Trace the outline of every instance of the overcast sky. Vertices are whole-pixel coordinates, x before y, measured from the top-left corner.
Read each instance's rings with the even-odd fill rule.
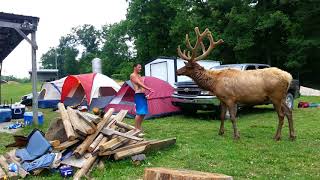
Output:
[[[37,52],[37,62],[39,62],[42,54],[48,51],[50,47],[54,47],[58,45],[60,37],[65,35],[71,32],[71,28],[80,25],[87,24],[91,24],[100,29],[102,25],[115,23],[125,19],[125,15],[128,7],[127,1],[123,0],[47,0],[0,0],[0,12],[39,17],[40,19],[36,36],[37,42],[39,48]],[[13,75],[20,78],[29,76],[27,71],[31,70],[31,46],[24,40],[19,45],[4,61],[2,73],[4,75]]]

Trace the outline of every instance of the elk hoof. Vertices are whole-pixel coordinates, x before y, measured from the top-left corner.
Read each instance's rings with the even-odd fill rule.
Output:
[[[222,135],[221,136],[224,134],[224,130],[219,130],[219,131],[218,135]]]
[[[276,135],[274,138],[275,141],[278,141],[282,138],[280,136]]]
[[[294,135],[290,135],[290,137],[289,137],[291,141],[292,141],[296,140],[296,136]]]
[[[240,139],[240,135],[234,135],[234,140],[239,140]]]

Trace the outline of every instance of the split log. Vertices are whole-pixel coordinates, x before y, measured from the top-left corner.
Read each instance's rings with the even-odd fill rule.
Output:
[[[114,138],[107,142],[103,144],[98,148],[100,148],[100,152],[103,152],[109,150],[114,150],[119,147],[126,144],[131,140],[123,137],[117,137],[115,138]],[[126,133],[127,135],[131,135],[133,136],[139,134],[140,131],[132,130]]]
[[[131,125],[127,124],[123,122],[116,122],[116,124],[117,126],[125,129],[130,131],[131,130],[135,129],[135,127]]]
[[[92,134],[96,131],[96,127],[94,126],[92,127],[86,123],[86,122],[79,118],[79,117],[75,111],[70,107],[68,107],[67,110],[69,117],[71,123],[73,127],[76,131],[78,131],[85,136],[88,134]]]
[[[85,112],[79,112],[78,115],[82,117],[81,118],[85,119],[87,121],[91,122],[95,124],[98,124],[101,120],[102,119],[98,116]]]
[[[168,147],[176,143],[176,138],[172,138],[168,139],[155,141],[150,141],[147,145],[136,147],[132,149],[126,149],[122,151],[120,151],[114,154],[114,159],[116,160],[123,159],[123,158],[138,154],[143,153],[145,153],[149,151],[157,150]]]
[[[94,134],[90,135],[84,140],[82,144],[78,146],[74,152],[75,156],[78,158],[80,158],[89,147],[94,140],[98,135],[102,129],[109,121],[109,119],[114,111],[114,110],[112,107],[104,116],[102,121],[98,124],[96,132]]]
[[[98,156],[93,156],[89,157],[89,158],[85,160],[85,162],[82,167],[82,168],[77,171],[73,178],[74,180],[78,180],[87,173],[94,163],[96,161],[97,157]]]
[[[143,180],[165,180],[170,179],[189,180],[233,180],[232,176],[230,176],[222,174],[203,172],[190,170],[181,170],[164,168],[158,167],[160,168],[146,168],[144,171],[144,176]]]
[[[59,140],[61,144],[62,143],[68,140],[68,138],[65,131],[63,123],[61,118],[55,118],[57,119],[53,120],[48,129],[45,135],[45,138],[50,141],[55,140]]]
[[[75,140],[76,136],[76,135],[72,126],[67,112],[65,108],[63,103],[58,103],[58,108],[60,112],[63,124],[69,141]]]
[[[88,150],[88,152],[93,152],[93,151],[98,145],[101,141],[104,136],[102,136],[104,135],[100,133],[98,136],[89,147]]]
[[[108,151],[102,152],[99,153],[99,156],[106,156],[114,154],[118,152],[124,151],[126,150],[133,149],[139,147],[148,145],[151,142],[149,141],[144,141],[140,142],[137,143],[133,144],[132,144],[116,149],[112,151]]]
[[[5,157],[1,155],[0,158],[0,164],[2,167],[5,172],[6,170],[7,176],[8,174],[9,179],[18,179],[18,173],[12,172],[9,171],[8,163],[7,162],[5,158],[3,158]]]
[[[48,142],[54,147],[56,147],[60,145],[60,141],[58,140],[53,140]]]
[[[108,140],[108,138],[107,137],[103,137],[99,144],[98,144],[94,150],[91,154],[94,155],[98,155],[98,154],[100,151],[99,146],[107,142]]]
[[[62,143],[58,146],[54,147],[53,146],[54,150],[61,151],[67,149],[69,147],[70,147],[75,144],[79,142],[79,140],[77,139],[72,141],[67,141],[63,143]]]
[[[3,169],[0,167],[0,180],[4,180],[8,179]]]
[[[75,111],[79,118],[82,120],[86,123],[93,128],[96,128],[96,124],[98,124],[98,123],[101,119],[100,117],[94,117],[90,119],[88,116],[81,112],[77,110]],[[100,119],[98,120],[95,119]],[[90,114],[89,112],[88,114]],[[96,123],[94,122],[98,122]]]
[[[20,163],[21,162],[19,162],[14,158],[16,157],[15,154],[15,150],[13,150],[9,152],[5,154],[4,153],[4,158],[5,156],[6,160],[9,164],[11,163],[15,163],[18,167],[18,173],[20,177],[25,178],[29,173],[23,169]]]

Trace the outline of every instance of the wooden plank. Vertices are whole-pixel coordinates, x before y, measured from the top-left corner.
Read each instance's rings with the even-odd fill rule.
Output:
[[[144,152],[147,146],[148,145],[142,145],[144,146],[140,146],[130,149],[129,149],[115,153],[114,155],[114,159],[116,160],[123,159],[123,158],[138,154],[139,154],[143,152]]]
[[[146,168],[144,171],[144,175],[143,180],[159,180],[170,179],[189,180],[233,180],[232,176],[230,176],[222,174],[212,173],[197,171],[190,170],[172,169],[159,167],[157,168]]]
[[[84,140],[82,144],[78,146],[74,152],[77,158],[80,158],[87,150],[94,140],[98,135],[103,127],[109,122],[109,119],[114,111],[114,110],[112,107],[104,116],[102,121],[98,124],[96,132],[94,134],[90,135]]]
[[[117,126],[125,129],[130,131],[131,130],[135,129],[135,127],[131,125],[127,124],[123,122],[116,122],[116,124]]]
[[[98,144],[94,150],[91,154],[94,155],[98,155],[98,154],[100,151],[99,146],[107,142],[108,140],[108,138],[107,137],[103,137],[99,144]]]
[[[86,123],[93,128],[96,128],[96,125],[97,123],[95,125],[94,120],[96,119],[98,118],[99,120],[99,121],[96,120],[96,122],[97,122],[101,121],[100,120],[102,118],[98,117],[92,119],[89,118],[81,112],[77,110],[75,111],[79,118],[85,122]]]
[[[2,168],[0,166],[0,180],[4,180],[8,179],[7,176]]]
[[[98,124],[102,119],[98,116],[94,115],[90,113],[85,112],[81,112],[77,114],[79,115],[83,118],[84,118],[88,121],[90,121],[94,123],[94,124]]]
[[[19,162],[14,158],[16,157],[15,154],[15,150],[13,150],[9,152],[4,154],[4,156],[6,159],[6,160],[9,164],[11,163],[15,163],[18,167],[18,173],[20,177],[25,178],[29,173],[23,169],[20,163],[21,162]]]
[[[58,140],[51,140],[53,141],[49,141],[52,146],[55,147],[60,145],[60,141]]]
[[[83,136],[87,136],[87,134],[89,134],[85,128],[86,127],[81,126],[80,120],[79,119],[76,113],[71,107],[67,107],[67,111],[71,124],[72,125],[74,130],[79,134]]]
[[[62,121],[64,126],[65,131],[69,141],[71,141],[75,140],[76,136],[76,135],[72,126],[67,112],[65,108],[63,103],[58,103],[58,108],[60,112]]]
[[[97,129],[95,125],[92,123],[90,126],[87,122],[86,124],[86,121],[79,117],[75,110],[71,109],[73,108],[68,107],[68,113],[71,120],[71,116],[73,120],[73,123],[76,123],[76,126],[81,128],[85,130],[87,134],[91,134],[95,133],[95,132]]]
[[[149,141],[143,141],[141,142],[137,142],[139,143],[132,144],[116,149],[112,151],[99,152],[99,156],[106,156],[114,154],[118,152],[123,151],[130,149],[136,148],[141,146],[145,146],[149,144],[151,142]]]
[[[115,161],[116,160],[122,159],[133,155],[134,155],[142,153],[145,153],[152,150],[157,150],[168,147],[176,143],[176,138],[171,138],[169,139],[153,141],[149,141],[151,142],[146,145],[137,147],[136,147],[132,149],[128,149],[121,151],[118,152],[114,154]]]
[[[74,180],[78,180],[87,173],[94,163],[96,161],[97,157],[98,156],[93,156],[89,157],[89,158],[85,160],[85,162],[82,167],[82,168],[77,171],[73,178]]]
[[[104,135],[100,133],[98,136],[89,147],[88,150],[88,152],[93,152],[93,151],[98,145],[101,141],[104,136],[102,136]]]
[[[53,146],[54,150],[60,151],[66,149],[71,146],[79,142],[79,140],[77,139],[72,141],[67,141],[63,143],[62,143],[58,146],[54,147]]]
[[[8,164],[5,158],[3,158],[5,157],[1,155],[0,158],[0,164],[2,167],[4,171],[6,171],[7,176],[8,174],[9,179],[18,179],[18,173],[12,172],[9,171]]]
[[[131,140],[123,137],[116,137],[105,143],[100,146],[99,145],[100,151],[101,152],[102,152],[110,150],[114,150],[119,147],[123,145],[124,145],[130,141]],[[139,131],[133,130],[129,131],[125,134],[131,135],[135,135],[139,134]]]

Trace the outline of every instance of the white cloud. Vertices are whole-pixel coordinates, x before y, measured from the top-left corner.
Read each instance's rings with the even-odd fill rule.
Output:
[[[71,28],[80,25],[87,24],[91,24],[99,28],[107,23],[111,24],[119,21],[125,19],[126,11],[128,7],[128,3],[124,0],[66,0],[58,0],[52,1],[44,0],[38,1],[40,0],[0,0],[0,12],[4,12],[29,16],[35,16],[40,18],[36,37],[39,48],[37,52],[37,61],[39,62],[42,54],[48,51],[50,47],[54,47],[58,45],[59,39],[62,36],[71,32]],[[31,47],[25,40],[3,61],[3,75],[13,75],[17,77],[28,77],[28,72],[31,68]]]

